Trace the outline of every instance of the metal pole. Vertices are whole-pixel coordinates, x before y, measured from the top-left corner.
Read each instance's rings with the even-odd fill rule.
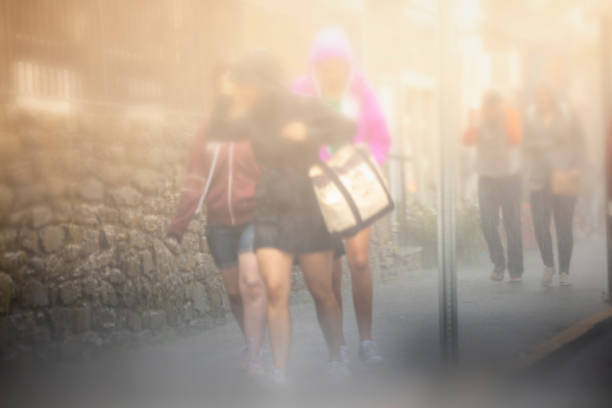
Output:
[[[450,18],[450,8],[451,0],[439,0],[439,77],[438,88],[439,122],[440,176],[438,194],[438,254],[439,276],[439,315],[441,358],[443,364],[450,367],[456,364],[458,355],[457,288],[455,253],[455,154],[456,135],[454,133],[453,119],[454,99],[452,71],[456,69],[452,62],[453,57],[452,22]]]

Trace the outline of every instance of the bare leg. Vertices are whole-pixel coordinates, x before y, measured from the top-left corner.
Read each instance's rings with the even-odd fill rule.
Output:
[[[270,334],[270,340],[274,357],[274,363],[276,367],[286,373],[289,354],[289,348],[291,340],[291,323],[289,305],[289,298],[291,287],[291,269],[294,256],[274,248],[263,248],[256,251],[259,268],[265,283],[268,299],[268,322]]]
[[[318,320],[322,330],[328,346],[330,360],[340,361],[340,349],[342,333],[341,322],[341,315],[336,298],[333,291],[332,276],[332,251],[300,255],[300,264],[307,285],[315,302]]]
[[[347,258],[351,275],[353,300],[357,321],[359,333],[361,340],[371,340],[372,334],[372,309],[373,289],[371,272],[369,258],[369,251],[370,229],[368,228],[361,231],[351,238],[345,239],[346,246]]]
[[[244,331],[251,348],[252,357],[258,357],[263,342],[264,334],[267,318],[267,302],[265,285],[259,272],[256,255],[252,252],[239,254],[239,283],[240,291],[244,308]]]
[[[346,344],[343,332],[343,321],[342,317],[343,313],[342,292],[342,272],[343,274],[342,258],[338,258],[333,260],[333,264],[332,281],[334,294],[336,298],[340,311],[341,319],[341,334],[342,332],[341,343],[342,345]]]
[[[239,273],[237,265],[236,267],[223,269],[220,270],[224,282],[224,286],[228,297],[231,311],[237,322],[243,334],[245,333],[243,307],[243,302],[241,297],[239,285]]]

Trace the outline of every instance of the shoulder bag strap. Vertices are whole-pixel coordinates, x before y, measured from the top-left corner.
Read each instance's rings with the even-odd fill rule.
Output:
[[[347,203],[358,225],[362,223],[362,219],[357,206],[352,196],[346,187],[342,182],[339,177],[334,170],[330,168],[328,164],[324,162],[320,162],[318,165],[337,187]]]
[[[211,184],[219,154],[221,145],[217,144],[214,151],[211,165],[206,182],[206,184],[202,194],[199,200],[195,213],[198,214],[200,213],[203,203],[208,193]]]

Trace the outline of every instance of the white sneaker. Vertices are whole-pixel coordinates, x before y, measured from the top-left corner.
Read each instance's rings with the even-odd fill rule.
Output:
[[[248,365],[250,360],[250,352],[248,344],[242,347],[240,351],[240,366],[242,370],[247,370]]]
[[[359,352],[359,356],[362,362],[366,364],[376,364],[382,362],[383,360],[382,356],[378,353],[376,345],[372,340],[363,340],[360,344]]]
[[[504,280],[504,271],[497,271],[493,270],[490,276],[490,278],[491,280],[499,282]]]
[[[341,345],[340,348],[340,356],[341,360],[344,364],[348,366],[350,363],[350,350],[347,345]]]
[[[567,273],[560,273],[559,278],[559,285],[562,286],[570,286],[569,278],[569,274]]]
[[[342,384],[346,383],[349,379],[351,375],[350,369],[348,367],[343,361],[339,361],[335,360],[328,363],[328,369],[327,374],[329,383],[334,384]]]
[[[553,281],[554,269],[550,267],[545,267],[542,276],[541,284],[545,287],[550,287],[553,285]]]
[[[274,367],[271,372],[270,375],[270,382],[271,382],[273,386],[280,388],[285,388],[288,386],[289,382],[286,373],[280,369],[276,367]]]
[[[258,357],[259,358],[252,358],[247,362],[246,372],[247,376],[254,379],[258,378],[262,378],[265,374],[265,369],[262,358]]]

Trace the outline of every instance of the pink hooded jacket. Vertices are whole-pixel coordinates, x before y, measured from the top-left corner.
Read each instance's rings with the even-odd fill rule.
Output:
[[[389,151],[391,142],[388,127],[374,92],[360,73],[356,70],[349,41],[345,33],[339,29],[332,28],[321,31],[314,42],[310,57],[309,74],[297,80],[292,87],[296,93],[311,96],[319,96],[319,91],[317,81],[315,77],[316,67],[320,62],[330,58],[340,58],[346,60],[351,69],[347,91],[351,93],[359,105],[358,124],[358,130],[352,142],[357,143],[364,143],[368,145],[372,154],[380,165],[386,160]],[[322,149],[321,158],[326,161],[329,157],[327,149]]]

